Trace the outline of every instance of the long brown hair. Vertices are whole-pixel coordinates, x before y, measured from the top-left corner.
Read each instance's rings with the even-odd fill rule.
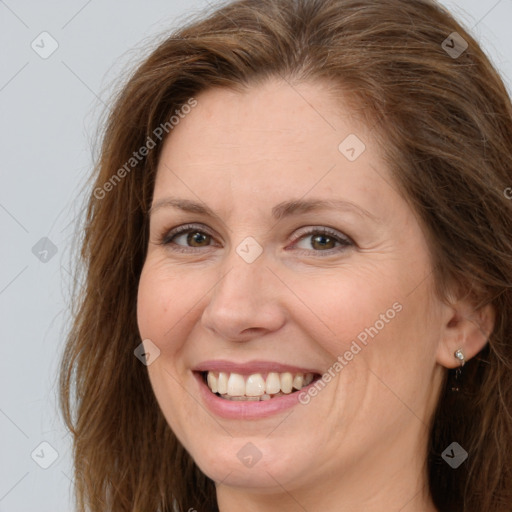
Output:
[[[74,299],[73,322],[63,356],[60,377],[61,408],[67,425],[74,437],[75,486],[78,511],[163,511],[180,510],[216,511],[215,485],[201,472],[170,430],[154,397],[145,366],[132,354],[140,341],[136,317],[137,289],[148,241],[148,216],[161,143],[154,130],[165,125],[165,136],[173,136],[169,117],[201,92],[213,86],[243,88],[277,76],[291,83],[319,80],[330,84],[354,106],[378,136],[396,184],[424,226],[432,256],[437,294],[445,301],[453,287],[474,297],[475,309],[491,303],[496,309],[496,323],[485,348],[465,365],[459,394],[450,392],[451,378],[449,370],[432,424],[428,460],[430,492],[439,511],[509,512],[512,504],[512,202],[505,191],[512,186],[512,107],[505,85],[475,40],[444,8],[429,0],[239,0],[225,5],[170,35],[143,61],[116,96],[106,124],[80,240],[80,260],[85,284]],[[439,455],[454,440],[470,454],[468,460],[455,471]],[[156,146],[135,162],[129,159],[152,139]]]

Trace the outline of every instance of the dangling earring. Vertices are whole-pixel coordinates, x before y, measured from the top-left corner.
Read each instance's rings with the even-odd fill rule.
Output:
[[[461,349],[457,349],[454,353],[454,357],[460,362],[460,366],[456,369],[455,374],[455,382],[454,386],[450,389],[454,392],[459,392],[460,388],[460,378],[462,371],[462,369],[465,363],[465,357]]]
[[[465,357],[461,349],[459,349],[455,351],[454,355],[460,362],[460,367],[459,369],[463,367],[465,363]]]

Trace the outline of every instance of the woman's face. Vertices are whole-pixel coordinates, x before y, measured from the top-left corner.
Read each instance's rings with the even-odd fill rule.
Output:
[[[338,489],[362,487],[369,477],[377,486],[391,478],[408,480],[422,469],[429,423],[442,379],[442,369],[436,362],[441,329],[447,314],[433,294],[433,276],[425,238],[410,207],[398,193],[373,135],[318,84],[291,85],[275,80],[240,93],[222,89],[209,90],[197,96],[197,106],[175,127],[165,143],[159,162],[150,221],[150,240],[138,294],[138,325],[150,354],[149,375],[156,398],[173,431],[204,473],[227,489],[280,492],[311,488],[322,490],[335,482]]]

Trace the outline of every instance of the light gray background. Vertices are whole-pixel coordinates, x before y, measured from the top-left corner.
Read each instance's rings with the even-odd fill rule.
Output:
[[[66,433],[57,409],[57,368],[69,319],[68,304],[70,281],[70,245],[81,201],[77,197],[89,174],[94,154],[93,144],[101,112],[108,100],[112,83],[120,74],[143,57],[137,49],[151,37],[177,25],[191,12],[215,6],[214,0],[128,0],[57,0],[41,2],[34,0],[0,0],[0,129],[1,155],[0,221],[2,237],[0,276],[0,292],[2,356],[0,360],[1,389],[0,412],[0,512],[62,512],[72,510],[71,480],[72,476],[70,435]],[[512,0],[445,0],[444,2],[473,33],[501,71],[510,92],[512,88]],[[48,31],[60,46],[49,58],[43,60],[30,45],[44,31]],[[32,248],[42,237],[48,237],[57,248],[57,254],[44,263],[33,254]],[[36,463],[51,463],[51,450],[41,442],[48,442],[58,452],[58,458],[45,470]]]

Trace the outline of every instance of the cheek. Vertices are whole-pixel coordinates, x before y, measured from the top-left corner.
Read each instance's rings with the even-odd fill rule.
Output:
[[[137,319],[141,337],[150,339],[157,343],[161,350],[169,348],[160,346],[165,339],[175,338],[172,333],[174,329],[178,329],[196,301],[194,301],[194,288],[187,285],[183,275],[178,276],[174,273],[166,272],[162,266],[148,260],[144,267],[139,282],[137,304]]]
[[[351,343],[356,340],[363,344],[370,341],[375,337],[376,331],[380,333],[389,330],[389,326],[399,320],[401,308],[400,293],[395,280],[380,278],[375,268],[360,268],[356,269],[347,267],[309,277],[290,277],[290,287],[296,296],[290,304],[290,309],[297,323],[308,332],[310,338],[316,341],[334,358],[350,349]]]
[[[186,428],[181,419],[190,415],[198,415],[183,388],[190,385],[183,370],[180,352],[184,344],[183,329],[187,329],[188,314],[195,302],[193,297],[187,300],[186,292],[190,289],[183,281],[183,276],[177,276],[149,259],[144,266],[139,282],[137,304],[137,319],[141,339],[149,339],[160,349],[160,355],[147,368],[152,388],[161,410],[172,429],[182,442],[186,441]],[[182,414],[175,413],[180,410]]]
[[[365,267],[337,269],[311,279],[295,277],[290,287],[303,302],[290,308],[301,329],[324,350],[331,362],[331,373],[341,378],[338,393],[343,395],[350,389],[373,402],[380,402],[383,396],[393,399],[385,384],[394,389],[403,389],[406,384],[413,394],[413,387],[421,387],[430,379],[429,375],[434,365],[437,337],[434,317],[429,312],[432,306],[429,300],[431,291],[428,282],[424,282],[411,293],[412,275],[401,271],[403,267],[388,261],[386,265],[369,265]],[[425,275],[417,266],[414,275]],[[418,374],[425,377],[419,383]]]
[[[167,308],[165,304],[166,299],[163,295],[164,289],[158,286],[158,282],[155,280],[150,272],[143,270],[139,283],[137,301],[137,319],[140,335],[142,339],[146,339],[157,340],[161,338],[159,334],[163,328],[163,321],[166,317]]]

